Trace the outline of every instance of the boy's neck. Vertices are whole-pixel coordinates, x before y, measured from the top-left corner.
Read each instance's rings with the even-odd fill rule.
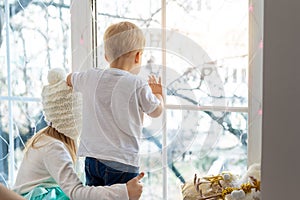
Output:
[[[130,71],[130,67],[126,66],[122,65],[124,66],[110,65],[110,68],[120,69],[121,70]]]
[[[132,74],[138,74],[140,70],[141,60],[141,55],[142,53],[138,51],[134,51],[127,53],[114,60],[114,61],[110,63],[110,68],[114,68],[124,70],[129,72]]]
[[[135,75],[139,73],[139,68],[138,67],[130,66],[132,67],[127,66],[123,66],[119,67],[120,66],[114,66],[110,65],[110,68],[112,68],[126,71],[132,74],[136,74]]]
[[[131,71],[131,67],[127,66],[118,66],[110,65],[110,68],[113,68],[127,71]]]
[[[127,71],[134,74],[135,68],[137,67],[136,64],[132,63],[130,60],[126,59],[118,59],[116,60],[110,64],[110,68],[114,68]]]

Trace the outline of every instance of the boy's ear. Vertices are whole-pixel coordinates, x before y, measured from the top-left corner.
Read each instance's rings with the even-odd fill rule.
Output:
[[[105,59],[108,63],[109,61],[107,55],[105,53],[104,57],[105,55]]]
[[[142,52],[141,51],[137,51],[135,55],[135,63],[140,63],[142,56]]]

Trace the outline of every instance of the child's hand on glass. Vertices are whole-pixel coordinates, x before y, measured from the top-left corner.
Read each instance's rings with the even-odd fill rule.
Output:
[[[163,96],[162,93],[161,77],[158,78],[158,82],[155,76],[154,75],[150,75],[148,81],[148,82],[153,94],[161,94],[159,95]]]

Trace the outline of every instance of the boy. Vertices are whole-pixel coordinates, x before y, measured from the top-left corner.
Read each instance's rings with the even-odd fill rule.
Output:
[[[129,22],[122,22],[112,25],[107,29],[104,35],[104,40],[105,58],[110,64],[110,68],[106,70],[93,69],[83,72],[70,74],[67,78],[68,85],[73,87],[75,91],[80,91],[83,95],[83,126],[79,151],[79,156],[86,156],[85,162],[86,182],[87,185],[111,185],[115,183],[124,183],[138,175],[139,169],[139,140],[141,136],[142,129],[143,113],[147,114],[151,117],[156,117],[160,116],[164,107],[164,101],[162,95],[162,88],[160,78],[158,82],[154,76],[149,76],[148,83],[136,75],[140,70],[141,61],[145,40],[143,33],[137,26]]]

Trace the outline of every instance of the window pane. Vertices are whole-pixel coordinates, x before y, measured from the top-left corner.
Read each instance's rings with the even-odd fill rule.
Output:
[[[8,178],[8,156],[9,142],[9,138],[8,131],[9,133],[8,122],[8,118],[9,120],[8,113],[8,103],[5,101],[1,101],[0,106],[0,183],[2,183],[5,185]]]
[[[99,58],[98,63],[98,67],[101,68],[107,67],[108,64],[105,60],[103,46],[103,35],[107,27],[112,24],[122,21],[129,21],[135,24],[145,31],[150,28],[156,28],[156,29],[161,27],[161,0],[151,0],[147,1],[133,0],[130,1],[126,0],[112,0],[110,1],[97,1],[97,10],[98,42],[99,48],[98,52]],[[146,47],[143,57],[143,61],[142,65],[146,66],[147,62],[150,58],[149,56],[149,52]],[[151,38],[150,33],[148,37],[146,42],[148,47],[151,42],[158,42],[154,40],[161,42],[161,38]]]
[[[150,177],[154,176],[153,173],[162,173],[162,160],[161,156],[162,150],[162,141],[163,127],[167,125],[167,139],[168,173],[168,187],[169,199],[180,199],[180,187],[184,182],[193,179],[195,172],[200,176],[211,174],[215,175],[223,171],[231,171],[239,176],[246,171],[247,163],[247,113],[198,111],[182,110],[167,110],[167,122],[163,124],[161,118],[155,119],[151,119],[145,116],[145,126],[143,130],[143,134],[144,138],[141,144],[141,170],[145,171]],[[148,193],[150,189],[162,187],[163,179],[150,179],[144,189]]]
[[[47,72],[50,68],[57,67],[63,67],[68,70],[70,67],[70,38],[70,20],[69,5],[64,4],[64,1],[57,2],[53,1],[27,1],[31,3],[24,3],[16,1],[15,3],[10,5],[12,9],[10,21],[11,30],[10,31],[10,36],[11,62],[10,62],[12,77],[13,95],[18,96],[40,97],[42,82],[46,83]]]
[[[47,73],[49,69],[56,67],[61,67],[69,71],[71,62],[70,27],[70,1],[59,0],[31,1],[16,1],[9,1],[10,14],[9,23],[9,43],[6,42],[7,37],[6,30],[7,25],[4,22],[3,18],[0,19],[0,64],[3,64],[0,70],[0,107],[1,111],[0,120],[0,132],[3,137],[8,140],[9,135],[13,135],[15,151],[14,152],[15,163],[9,163],[8,157],[4,157],[8,150],[7,143],[2,139],[0,145],[1,152],[0,169],[3,179],[8,180],[8,165],[13,165],[17,171],[23,155],[24,144],[35,132],[45,126],[42,116],[40,97],[42,86],[47,83]],[[12,123],[13,130],[9,130],[9,102],[11,102],[11,109]],[[4,12],[4,3],[0,2],[0,15]],[[10,59],[8,63],[6,62],[8,47],[9,46]],[[8,93],[8,85],[11,89],[11,94]],[[11,74],[6,74],[9,68]],[[13,183],[13,179],[7,183]],[[7,82],[9,76],[11,81]]]
[[[99,31],[100,39],[104,32],[107,27],[113,23],[116,23],[122,21],[129,21],[134,23],[142,28],[151,27],[155,27],[160,28],[161,24],[161,0],[150,0],[146,2],[145,1],[135,0],[127,1],[129,0],[113,0],[107,1],[97,2],[97,17],[98,23],[97,23]]]
[[[5,67],[0,67],[0,78],[1,76],[0,83],[0,97],[3,96],[7,96],[8,91],[7,90],[7,81],[6,83],[7,77],[7,72]],[[5,47],[3,48],[2,49],[0,44],[0,66],[5,66],[6,61],[6,57],[4,52],[3,54],[2,51],[5,51]],[[3,44],[2,46],[4,46]],[[0,99],[1,101],[1,97]]]
[[[178,54],[170,56],[167,62],[167,66],[171,68],[178,74],[173,77],[169,76],[168,79],[172,80],[173,85],[172,87],[174,95],[182,94],[204,106],[211,104],[212,100],[223,99],[226,106],[243,106],[247,107],[248,99],[248,82],[247,78],[248,70],[248,0],[234,0],[230,1],[222,0],[201,0],[195,1],[177,0],[175,1],[168,1],[167,8],[167,27],[173,31],[185,36],[180,38],[176,35],[171,35],[167,40],[167,49],[171,48]],[[174,41],[184,44],[175,49],[174,45]],[[186,87],[182,88],[178,82],[186,82]],[[187,104],[195,104],[190,101],[186,101]],[[215,81],[218,77],[217,83],[215,82],[211,83],[211,80]],[[195,46],[188,45],[189,42]],[[169,103],[177,103],[172,101]]]
[[[163,187],[163,179],[162,170],[158,171],[148,171],[143,179],[143,192],[141,198],[143,200],[163,200],[163,191],[162,193]]]
[[[177,1],[167,1],[167,34],[166,49],[168,53],[166,66],[169,73],[167,71],[167,83],[166,87],[168,96],[166,103],[180,105],[185,104],[189,105],[216,106],[230,106],[247,107],[248,101],[248,0],[238,1],[239,0],[229,1],[212,1],[208,0],[192,1],[179,0]],[[133,1],[108,1],[98,4],[98,35],[100,47],[99,52],[99,67],[102,68],[108,66],[105,61],[103,48],[101,47],[103,34],[105,30],[110,24],[125,20],[134,22],[146,32],[147,42],[144,53],[142,66],[146,74],[150,72],[161,75],[160,71],[155,71],[150,71],[149,66],[158,66],[159,70],[162,68],[161,59],[161,47],[162,43],[161,30],[161,14],[160,1],[149,1],[147,3],[135,0]]]
[[[46,125],[42,117],[41,106],[39,102],[31,102],[17,101],[13,102],[12,106],[13,122],[13,129],[11,133],[9,129],[9,114],[8,101],[1,101],[0,108],[0,163],[0,182],[6,185],[11,184],[11,182],[8,182],[9,172],[9,158],[11,155],[9,152],[9,134],[13,134],[14,134],[15,162],[14,167],[16,173],[18,168],[23,157],[23,152],[26,141],[37,131],[42,128]]]
[[[235,174],[240,175],[246,171],[247,163],[247,113],[215,112],[187,111],[175,110],[169,110],[167,113],[169,119],[167,123],[168,133],[168,162],[169,168],[168,183],[169,199],[181,199],[180,187],[185,181],[189,181],[193,179],[195,172],[198,176],[215,175],[223,171],[230,171]]]
[[[14,126],[13,133],[14,131],[15,160],[15,166],[17,170],[23,157],[23,152],[26,142],[34,135],[36,131],[38,131],[44,127],[46,126],[46,124],[43,118],[42,110],[42,106],[40,102],[36,102],[32,101],[33,102],[19,101],[17,101],[13,102],[13,120]]]

